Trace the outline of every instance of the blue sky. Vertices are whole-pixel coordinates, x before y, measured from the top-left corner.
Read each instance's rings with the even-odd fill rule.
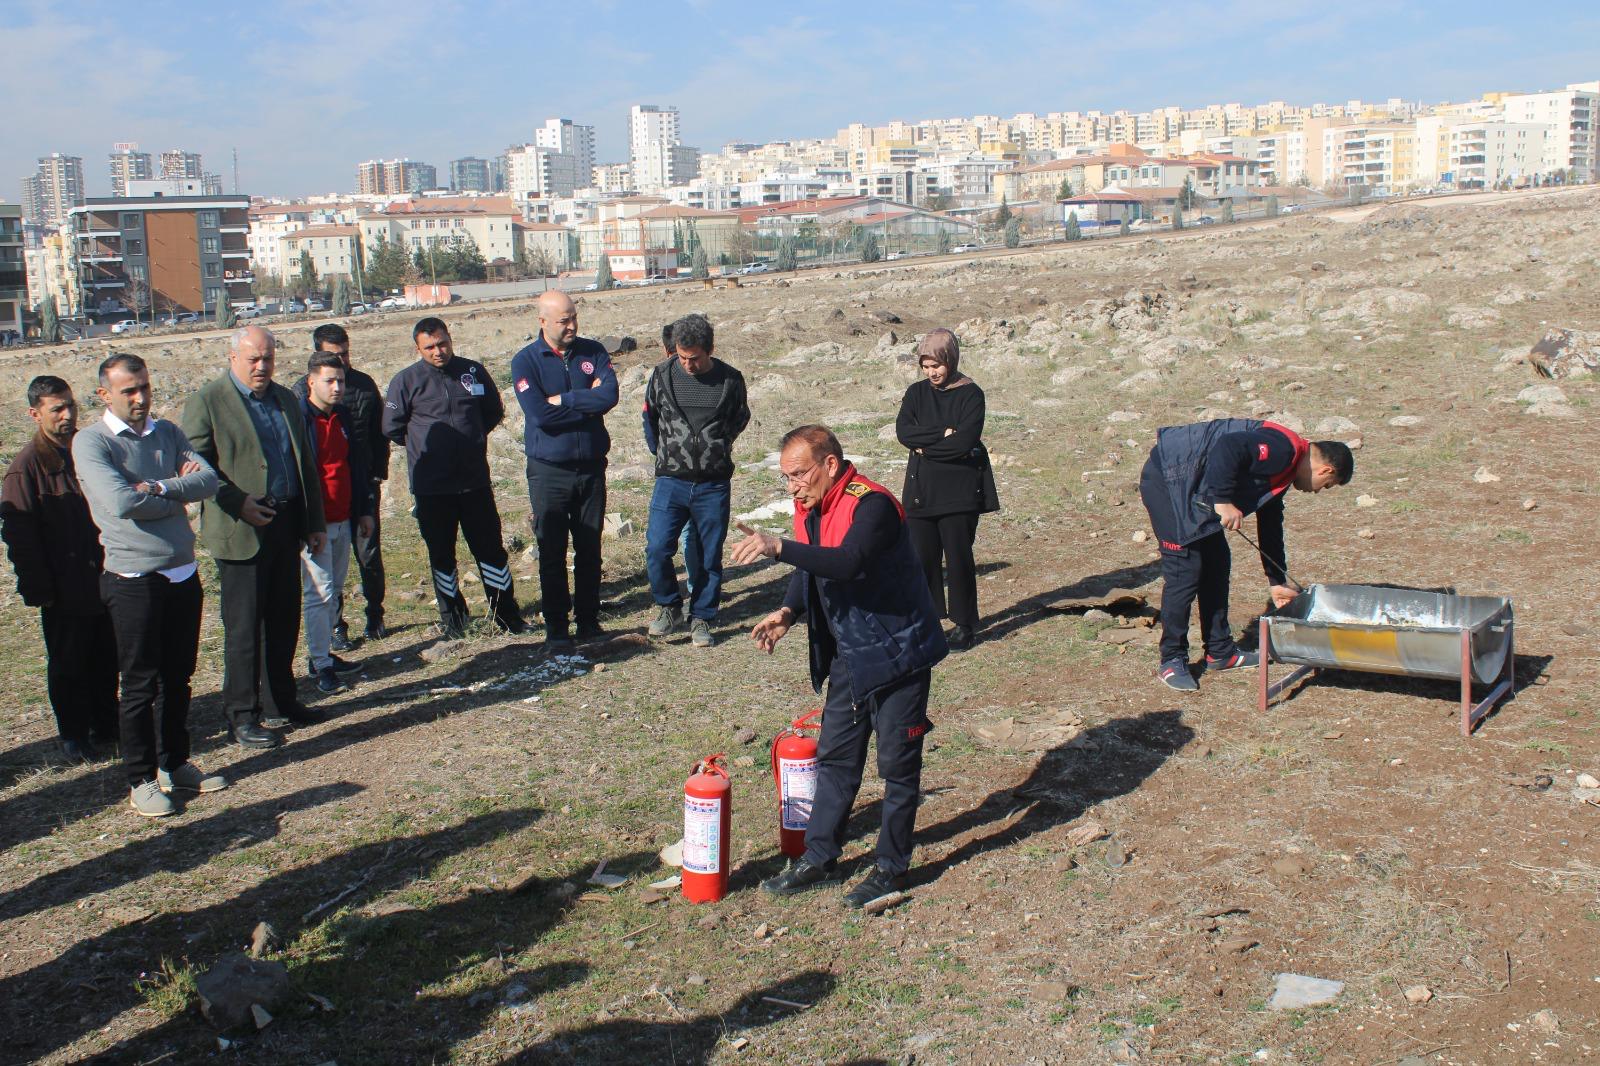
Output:
[[[1140,109],[1228,102],[1467,99],[1486,91],[1549,88],[1600,76],[1600,16],[1591,3],[1381,3],[1376,0],[1203,0],[1170,4],[833,2],[780,5],[693,0],[567,4],[383,0],[236,5],[194,0],[128,0],[122,4],[0,0],[10,92],[0,156],[0,197],[15,200],[36,156],[54,151],[84,156],[90,195],[110,194],[105,158],[113,142],[131,140],[153,153],[175,145],[200,152],[231,189],[231,149],[238,148],[242,192],[297,194],[352,189],[356,164],[366,158],[408,156],[444,168],[452,157],[493,154],[525,140],[546,116],[594,124],[602,161],[624,157],[628,104],[644,102],[679,106],[685,142],[713,151],[727,142],[826,136],[848,123],[1023,111]]]

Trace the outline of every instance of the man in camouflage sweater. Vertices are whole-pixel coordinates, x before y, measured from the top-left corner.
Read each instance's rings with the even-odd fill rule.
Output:
[[[673,323],[670,331],[675,354],[655,367],[647,387],[644,415],[645,440],[656,458],[656,476],[647,531],[647,572],[659,614],[649,627],[651,637],[665,637],[684,620],[683,599],[673,561],[674,549],[687,523],[693,522],[705,579],[696,589],[687,613],[692,644],[706,648],[716,643],[711,628],[720,600],[722,552],[729,522],[733,445],[750,420],[745,382],[739,371],[712,356],[715,331],[702,315],[689,315]]]

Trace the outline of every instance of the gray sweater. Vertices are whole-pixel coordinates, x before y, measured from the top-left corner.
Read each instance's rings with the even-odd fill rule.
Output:
[[[80,482],[105,551],[104,571],[111,573],[143,574],[185,566],[195,561],[193,532],[184,505],[213,497],[219,484],[215,471],[196,453],[177,423],[151,418],[147,435],[137,437],[131,430],[115,434],[102,418],[77,432],[71,449]],[[179,475],[180,466],[193,459],[203,468],[194,474]],[[134,485],[159,482],[164,494],[137,491]]]

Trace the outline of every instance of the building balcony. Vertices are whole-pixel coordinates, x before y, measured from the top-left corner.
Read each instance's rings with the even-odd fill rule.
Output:
[[[248,234],[249,230],[249,226],[229,225],[219,226],[219,232],[225,234]]]
[[[248,249],[223,249],[220,254],[222,258],[250,258],[252,254]]]
[[[86,279],[83,283],[86,288],[97,289],[121,287],[125,287],[126,283],[125,279],[119,278],[93,278]]]
[[[79,261],[85,263],[103,263],[122,262],[124,257],[120,254],[102,253],[94,253],[79,255]]]

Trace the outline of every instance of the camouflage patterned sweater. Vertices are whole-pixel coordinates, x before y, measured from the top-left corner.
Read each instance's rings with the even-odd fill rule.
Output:
[[[734,467],[732,456],[734,442],[750,421],[745,381],[740,371],[713,357],[711,369],[705,375],[689,376],[679,369],[677,358],[668,358],[655,367],[647,385],[643,415],[644,437],[656,459],[655,475],[699,482],[731,479]]]

